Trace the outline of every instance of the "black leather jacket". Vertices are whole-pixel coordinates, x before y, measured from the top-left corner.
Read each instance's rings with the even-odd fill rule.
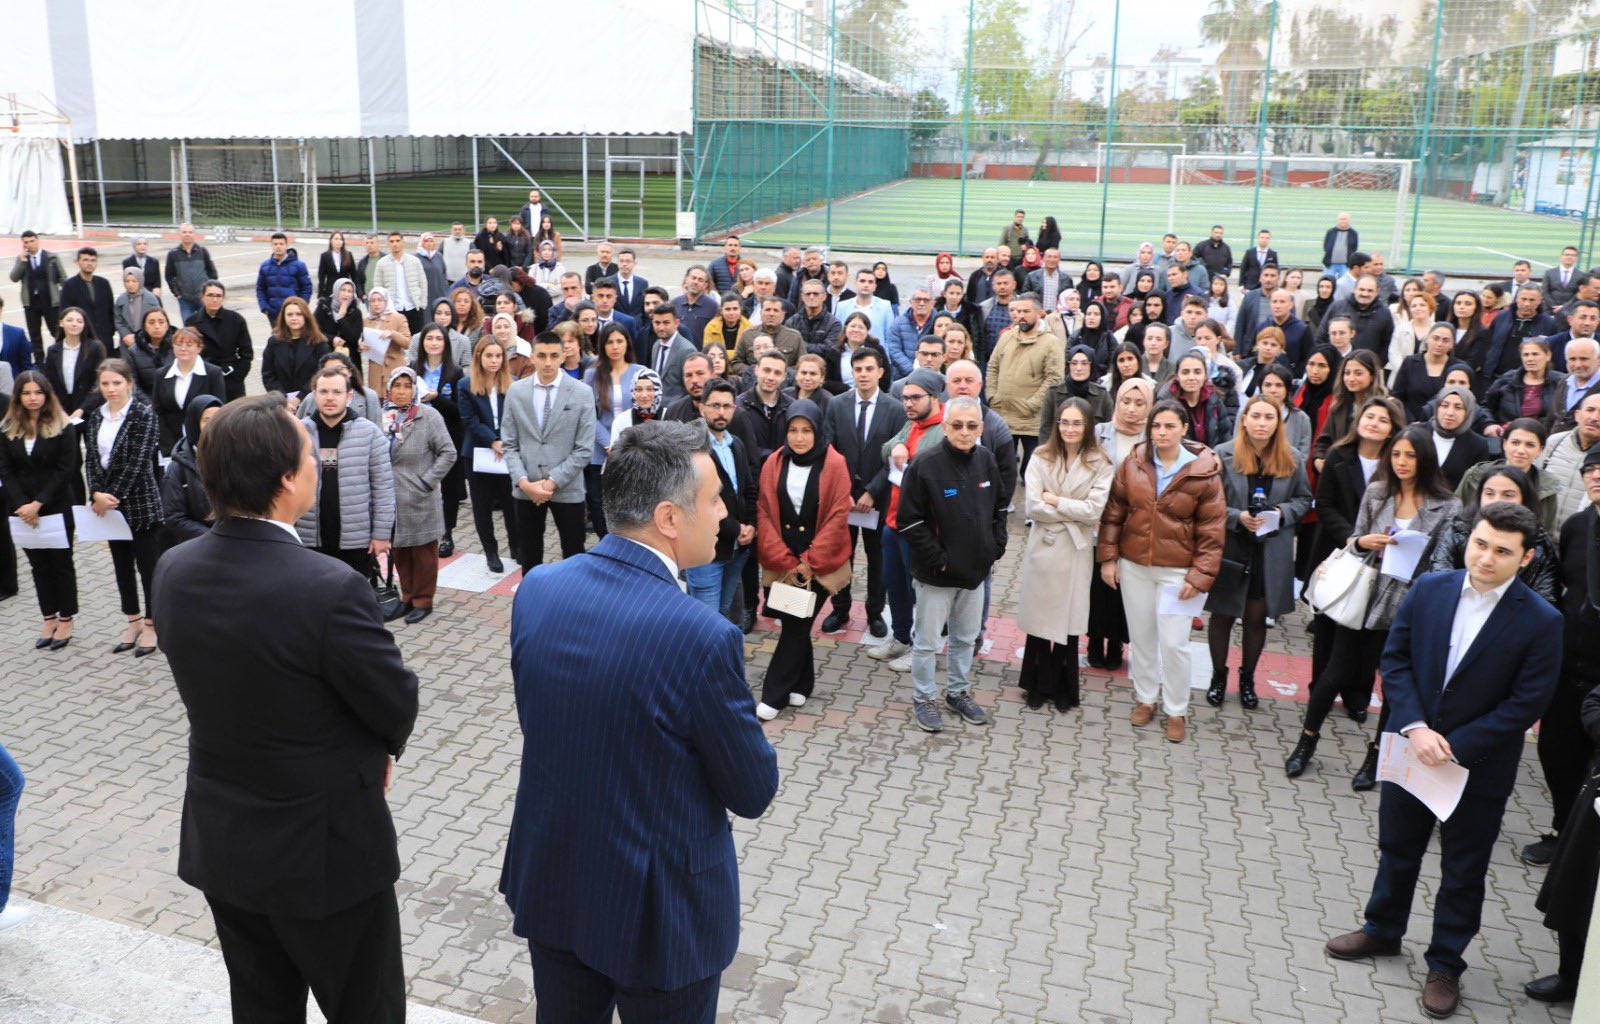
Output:
[[[1542,530],[1532,560],[1518,572],[1520,580],[1559,610],[1561,606],[1561,562],[1557,547],[1547,533]],[[1430,571],[1454,571],[1464,568],[1464,555],[1472,524],[1458,516],[1442,524],[1435,539],[1431,557]]]

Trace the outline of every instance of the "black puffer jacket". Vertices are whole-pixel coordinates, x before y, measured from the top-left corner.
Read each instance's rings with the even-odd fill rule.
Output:
[[[193,442],[199,437],[201,416],[206,409],[223,404],[214,396],[208,394],[199,396],[185,408],[184,438],[175,445],[161,482],[161,499],[169,546],[206,535],[213,527],[211,506],[202,485]]]
[[[1518,572],[1518,578],[1553,606],[1561,608],[1561,561],[1557,546],[1545,532],[1541,531],[1532,560]],[[1455,571],[1465,568],[1464,555],[1472,527],[1471,522],[1457,515],[1442,524],[1434,540],[1429,571]]]

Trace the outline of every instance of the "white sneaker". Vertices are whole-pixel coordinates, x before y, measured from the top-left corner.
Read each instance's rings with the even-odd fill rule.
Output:
[[[910,653],[906,653],[896,658],[889,663],[888,667],[893,670],[904,672],[910,671],[912,664],[912,657]]]
[[[989,656],[993,648],[993,642],[992,638],[985,638],[980,645],[977,652],[978,656]]]
[[[758,703],[756,710],[756,715],[759,720],[764,721],[770,721],[776,718],[780,714],[779,709],[769,706],[764,703]]]
[[[0,911],[0,931],[4,931],[21,923],[31,916],[31,912],[19,905],[14,904]]]
[[[910,650],[910,645],[890,639],[888,642],[873,648],[867,652],[867,656],[875,660],[892,660],[907,654]]]
[[[1265,620],[1266,627],[1273,628],[1277,626],[1277,620],[1272,617],[1267,617]]]
[[[799,693],[790,693],[788,700],[789,706],[795,708],[804,706],[807,702],[807,696]]]

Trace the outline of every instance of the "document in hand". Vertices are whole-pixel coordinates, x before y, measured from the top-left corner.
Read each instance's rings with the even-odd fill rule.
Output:
[[[880,514],[878,509],[874,508],[864,512],[851,511],[847,516],[847,525],[869,530],[878,528]]]
[[[10,535],[16,547],[23,549],[66,549],[70,546],[65,525],[65,520],[62,514],[39,516],[38,526],[30,526],[19,518],[14,516],[9,518]]]
[[[474,447],[472,470],[474,472],[490,474],[509,475],[509,471],[503,458],[497,456],[492,448]]]
[[[1396,783],[1426,805],[1441,822],[1448,820],[1458,804],[1470,775],[1467,769],[1453,762],[1431,767],[1421,762],[1409,738],[1393,732],[1385,732],[1382,736],[1377,776],[1378,780]]]
[[[104,515],[96,514],[90,505],[75,505],[72,510],[77,534],[77,543],[89,543],[118,540],[132,541],[132,533],[124,516],[115,509],[108,510]]]
[[[383,340],[378,329],[370,328],[364,328],[360,343],[360,347],[370,358],[382,360],[387,353],[390,344]]]
[[[1392,536],[1391,543],[1385,546],[1380,568],[1381,574],[1410,582],[1414,577],[1421,557],[1428,543],[1429,535],[1421,532],[1409,530],[1400,530]]]
[[[1164,584],[1160,587],[1157,613],[1161,615],[1176,615],[1186,617],[1196,617],[1203,613],[1207,597],[1206,593],[1199,593],[1188,599],[1179,599],[1180,588],[1172,584]]]
[[[1276,532],[1281,527],[1282,515],[1278,509],[1267,509],[1260,514],[1261,524],[1254,530],[1254,535],[1258,537],[1264,537]]]

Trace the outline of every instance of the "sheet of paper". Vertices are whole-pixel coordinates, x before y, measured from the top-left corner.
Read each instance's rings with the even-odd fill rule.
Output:
[[[1385,546],[1380,568],[1381,574],[1408,581],[1414,577],[1421,557],[1427,545],[1429,538],[1427,534],[1410,530],[1401,530],[1392,535],[1392,542]]]
[[[115,509],[108,510],[104,515],[98,515],[87,505],[72,506],[78,544],[117,540],[132,540],[132,533],[123,515]]]
[[[895,486],[900,486],[903,476],[904,471],[903,467],[897,468],[891,464],[887,477],[888,481]]]
[[[30,526],[18,517],[9,517],[9,527],[12,540],[16,547],[26,549],[66,549],[70,546],[67,535],[64,516],[60,514],[39,516],[37,527]]]
[[[879,523],[880,515],[879,510],[875,508],[864,512],[850,512],[847,517],[847,525],[866,529],[876,529]]]
[[[1157,612],[1161,615],[1175,615],[1193,618],[1203,613],[1207,595],[1199,592],[1193,597],[1183,601],[1179,597],[1180,588],[1176,585],[1164,583],[1160,589]]]
[[[1468,769],[1452,762],[1430,768],[1421,762],[1409,738],[1393,732],[1384,732],[1381,741],[1377,777],[1379,781],[1394,782],[1409,792],[1428,807],[1440,821],[1447,821],[1458,805],[1469,777]]]
[[[503,458],[498,457],[492,448],[474,447],[472,471],[491,474],[510,475],[507,465]]]
[[[360,345],[361,349],[371,358],[382,359],[386,354],[390,343],[380,338],[380,330],[372,328],[364,328]]]
[[[1254,531],[1255,536],[1264,537],[1276,532],[1281,526],[1282,516],[1280,511],[1276,509],[1264,510],[1261,516],[1262,523]]]

